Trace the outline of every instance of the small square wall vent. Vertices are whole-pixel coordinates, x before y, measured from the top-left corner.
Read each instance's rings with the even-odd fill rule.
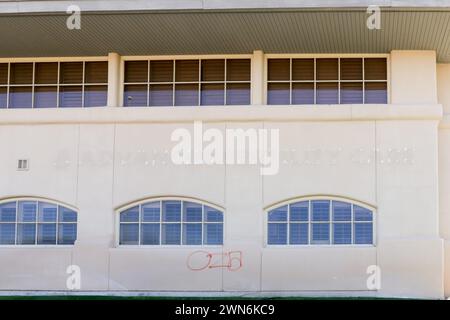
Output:
[[[19,159],[17,165],[17,170],[24,171],[29,170],[29,160],[27,159]]]

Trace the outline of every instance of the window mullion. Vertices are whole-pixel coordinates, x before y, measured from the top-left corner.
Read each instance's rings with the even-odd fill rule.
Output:
[[[158,201],[160,202],[160,233],[159,231],[160,238],[159,245],[162,245],[162,232],[163,210],[162,200]]]
[[[35,78],[35,62],[33,62],[32,65],[33,66],[32,69],[32,81],[31,86],[32,90],[31,95],[31,108],[34,108],[34,94],[35,86],[34,88]]]
[[[150,106],[150,75],[151,69],[150,71],[151,65],[150,60],[148,60],[147,63],[147,106]]]
[[[176,65],[176,60],[173,60],[173,77],[172,81],[173,89],[173,93],[172,106],[175,106],[175,87],[176,79],[175,80],[176,73],[176,69],[175,71]]]
[[[81,82],[82,88],[81,106],[83,109],[85,105],[84,101],[85,99],[84,95],[85,89],[85,61],[83,61],[82,66],[82,84]]]

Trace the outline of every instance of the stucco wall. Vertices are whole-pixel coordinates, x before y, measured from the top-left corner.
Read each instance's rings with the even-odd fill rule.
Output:
[[[444,226],[450,205],[444,200],[448,171],[446,167],[450,154],[446,148],[450,139],[448,132],[438,128],[442,110],[437,103],[435,56],[432,52],[395,52],[390,56],[391,105],[351,105],[304,107],[269,107],[257,105],[263,100],[263,83],[253,84],[252,98],[255,105],[246,107],[182,108],[99,108],[71,110],[2,110],[0,123],[0,198],[31,196],[52,199],[78,208],[78,240],[73,248],[0,247],[0,290],[66,290],[67,265],[80,265],[82,274],[82,290],[147,290],[232,291],[350,291],[367,292],[367,267],[378,265],[381,271],[381,288],[368,293],[381,296],[444,297],[444,271],[444,243],[440,236],[448,238],[448,230]],[[166,248],[133,248],[117,247],[117,209],[136,200],[160,196],[177,196],[195,198],[223,207],[225,212],[224,246],[209,248],[214,254],[238,249],[242,254],[243,267],[237,271],[217,268],[194,272],[186,266],[188,255],[199,248],[188,247]],[[265,208],[281,201],[311,195],[335,196],[362,202],[375,208],[375,246],[316,246],[275,248],[265,246]],[[170,141],[172,131],[181,127],[192,129],[193,120],[202,120],[205,128],[263,128],[280,130],[280,169],[278,175],[261,177],[259,167],[254,165],[201,165],[177,166],[170,161],[170,152],[175,143]],[[17,159],[30,159],[30,171],[16,171]],[[114,106],[118,95],[110,91],[109,105]],[[448,254],[450,247],[447,239],[445,249]],[[447,291],[450,276],[447,270]],[[443,77],[439,66],[438,77]]]
[[[192,123],[158,123],[157,118],[143,123],[70,124],[0,125],[0,144],[5,151],[0,154],[1,193],[4,198],[20,195],[38,196],[57,200],[77,207],[79,212],[78,239],[73,249],[59,248],[1,248],[0,277],[0,289],[65,289],[66,279],[65,268],[70,264],[80,265],[82,272],[82,290],[188,290],[213,291],[348,290],[367,291],[367,266],[379,264],[382,274],[382,288],[373,294],[433,297],[442,297],[442,244],[438,232],[437,120],[320,121],[313,121],[284,121],[235,122],[217,121],[204,123],[205,128],[278,128],[280,132],[281,163],[279,175],[261,177],[258,166],[247,165],[209,166],[176,166],[170,162],[171,132],[178,127],[192,128]],[[116,208],[139,199],[163,195],[173,195],[197,198],[225,207],[225,243],[223,248],[211,248],[213,252],[240,250],[243,256],[243,268],[233,272],[221,268],[195,272],[186,267],[187,256],[198,248],[115,248]],[[265,247],[265,231],[264,208],[279,201],[307,195],[334,195],[368,203],[376,208],[376,246],[280,248]],[[30,172],[15,171],[16,160],[24,157],[30,159]],[[312,164],[304,159],[312,149],[320,151]],[[297,163],[291,162],[293,155],[299,159]]]
[[[436,74],[436,55],[435,51],[399,51],[395,50],[391,52],[391,103],[398,104],[432,104],[437,103]]]
[[[445,292],[447,296],[450,296],[450,195],[450,117],[450,64],[437,64],[438,94],[439,103],[443,105],[444,113],[444,118],[441,124],[439,134],[439,160],[440,190],[440,232],[444,240],[445,254]]]

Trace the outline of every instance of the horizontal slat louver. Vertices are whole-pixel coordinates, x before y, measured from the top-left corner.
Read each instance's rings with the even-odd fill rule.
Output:
[[[60,83],[63,84],[81,84],[83,81],[83,63],[81,62],[64,62],[60,64]]]
[[[293,59],[292,62],[292,80],[302,81],[309,80],[314,80],[314,59]]]
[[[35,66],[35,84],[57,84],[58,80],[58,63],[55,63],[52,62],[48,63],[36,63]]]
[[[125,64],[125,83],[140,82],[147,82],[148,80],[148,61],[126,61]]]
[[[197,106],[199,101],[198,100],[198,90],[199,92],[198,84],[177,84],[175,87],[175,105],[178,106]]]
[[[32,84],[33,67],[33,63],[12,63],[10,66],[10,84]]]
[[[250,103],[250,84],[246,83],[229,83],[228,85],[227,83],[226,104],[229,105],[249,105]]]
[[[9,108],[31,108],[32,104],[32,88],[30,87],[12,87],[10,88],[9,99]]]
[[[387,73],[386,58],[366,58],[364,60],[365,80],[387,80]]]
[[[316,63],[317,80],[338,80],[338,59],[318,59],[317,58]]]
[[[0,85],[6,85],[8,82],[8,64],[6,63],[0,63]]]
[[[338,83],[317,83],[317,92],[316,103],[319,104],[338,104]]]
[[[224,75],[225,69],[225,62],[222,58],[221,60],[202,60],[202,68],[201,72],[202,76],[202,81],[224,81],[225,73]]]
[[[358,104],[363,103],[363,87],[362,83],[357,82],[359,83],[345,82],[347,83],[341,83],[341,90],[340,94],[341,104]]]
[[[98,62],[86,62],[85,65],[85,83],[107,83],[108,81],[108,63],[105,61],[102,61]]]
[[[127,107],[142,107],[147,106],[147,89],[148,91],[147,85],[126,85],[124,89],[124,106]]]
[[[314,83],[308,83],[310,82],[306,83],[293,83],[292,86],[292,104],[314,104]]]
[[[197,60],[178,60],[174,63],[176,63],[175,71],[176,77],[176,82],[194,82],[199,81],[199,61]]]
[[[370,104],[386,104],[387,102],[387,84],[384,82],[367,82],[369,83],[365,83],[365,103]]]
[[[160,61],[151,61],[150,64],[150,82],[172,82],[173,80],[173,61],[171,60],[164,60]]]
[[[362,72],[362,59],[358,58],[344,58],[340,60],[341,62],[340,70],[341,72],[341,80],[361,80],[363,79]]]
[[[224,91],[224,84],[202,84],[201,91],[201,105],[224,105],[224,98],[225,100]]]
[[[34,107],[37,108],[53,108],[57,106],[57,89],[56,85],[51,87],[35,87],[34,100]]]
[[[0,87],[0,108],[6,108],[7,106],[7,88],[5,87]]]
[[[290,87],[289,83],[270,83],[268,86],[268,104],[273,105],[283,105],[290,104]]]
[[[269,59],[268,62],[268,80],[271,81],[289,81],[290,79],[290,60],[288,59]]]
[[[60,87],[59,104],[60,107],[81,107],[82,105],[82,87],[80,86],[62,86],[64,87]]]
[[[149,92],[150,98],[150,106],[172,106],[173,104],[173,85],[171,84],[154,84],[150,85],[150,94]]]
[[[93,86],[85,86],[84,93],[85,94],[84,99],[84,106],[87,107],[97,107],[106,106],[107,102],[107,86],[100,86],[97,85]]]
[[[227,76],[226,80],[229,81],[250,81],[251,77],[250,76],[250,59],[229,59],[231,60],[227,60]]]

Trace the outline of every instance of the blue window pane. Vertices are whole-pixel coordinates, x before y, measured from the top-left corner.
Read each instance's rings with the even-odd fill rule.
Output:
[[[59,106],[60,108],[69,107],[82,107],[82,86],[62,86],[61,88],[60,86],[59,99]]]
[[[107,104],[107,86],[85,86],[84,90],[85,94],[84,99],[84,106],[87,107],[97,107],[106,106]]]
[[[287,244],[287,223],[270,223],[268,226],[268,244],[274,244],[272,245],[283,244]]]
[[[121,224],[120,227],[120,239],[119,243],[122,245],[135,245],[139,244],[139,224],[135,223],[137,224]]]
[[[190,202],[183,202],[183,212],[184,210],[183,217],[183,221],[190,222],[201,222],[202,220],[202,205]]]
[[[228,83],[227,85],[226,96],[226,104],[229,105],[249,105],[250,103],[250,84],[248,83]]]
[[[17,244],[25,245],[26,244],[35,244],[36,232],[36,225],[34,224],[18,224],[17,229],[17,234],[18,232],[17,239]]]
[[[145,222],[159,222],[160,220],[160,203],[158,200],[157,202],[153,202],[142,205],[142,221]]]
[[[35,222],[36,220],[36,210],[37,212],[36,202],[33,202],[19,201],[19,221],[22,222]]]
[[[0,244],[3,245],[8,245],[15,244],[15,225],[14,223],[11,223],[7,224],[0,224]]]
[[[8,87],[0,86],[0,109],[2,108],[6,108],[7,106],[7,88]]]
[[[56,222],[55,224],[51,223],[52,224],[39,224],[38,227],[38,236],[37,243],[40,244],[45,244],[52,245],[56,244]]]
[[[333,210],[333,220],[336,221],[351,221],[351,204],[349,203],[342,202],[338,201],[334,201],[332,202]]]
[[[77,213],[74,211],[70,209],[60,206],[59,207],[59,222],[77,222]]]
[[[32,87],[10,87],[9,100],[9,108],[31,108],[32,106]]]
[[[204,208],[207,222],[223,222],[223,213],[220,211],[210,207],[206,206]]]
[[[222,245],[223,243],[223,224],[221,223],[207,223],[209,224],[205,224],[205,244],[210,245]]]
[[[372,212],[369,210],[365,208],[355,205],[354,206],[354,220],[357,221],[372,221]]]
[[[158,223],[151,223],[149,224],[145,223],[141,225],[141,244],[146,245],[159,245],[160,243],[160,224]]]
[[[372,223],[355,223],[354,227],[355,235],[355,244],[372,244],[373,242],[373,228]]]
[[[181,221],[181,201],[163,201],[163,221],[168,222],[177,222]]]
[[[290,221],[308,221],[308,215],[309,203],[308,201],[305,201],[296,203],[290,205]]]
[[[333,226],[333,243],[336,244],[351,244],[351,223],[334,223]]]
[[[178,224],[163,224],[162,227],[162,244],[165,245],[180,245],[181,243],[181,224],[176,223]]]
[[[330,217],[330,201],[326,200],[317,200],[315,201],[311,201],[312,209],[312,220],[315,221],[329,221]]]
[[[148,105],[147,98],[148,93],[148,89],[147,85],[125,85],[124,90],[124,106],[127,107],[144,107]]]
[[[74,223],[66,223],[62,224],[58,224],[58,244],[67,245],[73,245],[75,242],[77,234],[77,225]]]
[[[139,220],[139,206],[135,206],[135,207],[128,209],[120,213],[120,222],[138,222]]]
[[[290,244],[308,244],[308,224],[306,223],[291,223],[290,226]]]
[[[188,245],[201,245],[202,243],[202,224],[200,223],[196,223],[194,224],[184,224],[183,227],[183,244]]]
[[[311,243],[314,244],[329,244],[330,242],[330,224],[328,223],[313,223],[312,226],[312,239]]]
[[[268,215],[268,220],[271,221],[287,221],[287,215],[288,207],[287,205],[285,206],[271,210]]]
[[[43,222],[56,222],[57,218],[57,206],[53,204],[43,202],[39,202],[38,205],[38,221]]]
[[[0,222],[15,222],[16,220],[16,202],[8,202],[10,203],[5,203],[0,205]]]

